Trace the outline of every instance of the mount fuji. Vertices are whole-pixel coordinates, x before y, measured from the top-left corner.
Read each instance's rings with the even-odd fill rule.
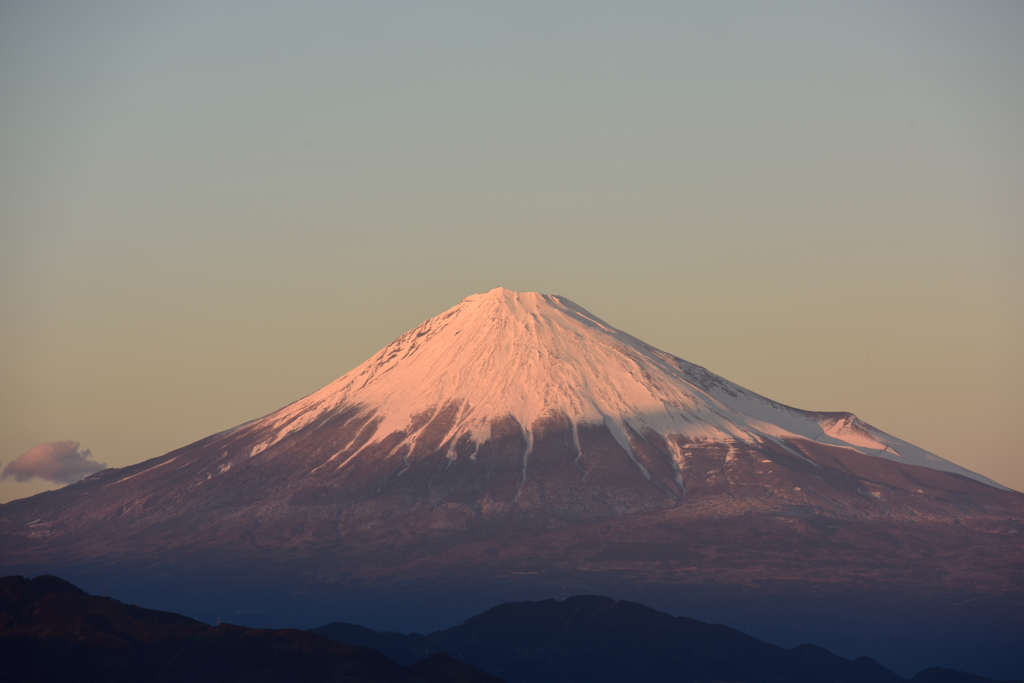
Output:
[[[785,406],[628,335],[563,297],[498,289],[474,296],[408,332],[332,384],[278,411],[134,466],[105,470],[68,487],[0,505],[0,565],[10,570],[54,572],[78,582],[173,583],[177,576],[267,592],[286,585],[288,595],[325,595],[333,590],[435,593],[500,590],[505,600],[567,585],[601,593],[640,586],[726,588],[736,594],[788,592],[795,594],[878,592],[994,598],[1024,594],[1024,495],[871,426],[849,413],[807,411]]]

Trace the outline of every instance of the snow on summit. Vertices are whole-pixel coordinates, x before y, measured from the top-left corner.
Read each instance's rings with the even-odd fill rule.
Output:
[[[866,424],[849,413],[803,411],[774,402],[616,329],[563,297],[498,289],[474,296],[410,331],[327,387],[279,411],[129,467],[104,470],[63,488],[0,506],[0,559],[13,569],[92,571],[149,582],[156,595],[166,595],[169,583],[191,593],[202,584],[228,614],[277,585],[279,605],[305,595],[317,609],[363,601],[376,590],[396,606],[412,595],[436,595],[441,612],[455,595],[500,595],[577,585],[608,593],[633,590],[640,584],[670,591],[727,587],[715,595],[838,595],[846,603],[854,590],[883,605],[897,592],[962,599],[966,586],[993,605],[1020,593],[1024,494],[1012,492]]]
[[[527,443],[523,469],[531,447],[533,426],[543,418],[566,416],[575,427],[603,423],[642,472],[647,475],[632,449],[628,432],[681,436],[688,442],[755,443],[803,438],[853,449],[872,456],[959,474],[1001,489],[1001,485],[874,428],[848,413],[817,413],[790,408],[749,391],[702,368],[653,347],[613,327],[564,297],[499,288],[469,297],[456,306],[403,335],[362,364],[323,389],[258,421],[275,436],[253,448],[253,455],[333,411],[354,406],[377,415],[376,430],[367,445],[376,444],[395,432],[405,433],[404,445],[414,443],[419,430],[441,409],[455,409],[459,413],[444,441],[455,442],[467,436],[478,444],[488,440],[492,423],[510,416],[519,423]],[[685,457],[676,439],[666,438],[678,473]],[[338,468],[359,456],[359,452],[347,456]]]

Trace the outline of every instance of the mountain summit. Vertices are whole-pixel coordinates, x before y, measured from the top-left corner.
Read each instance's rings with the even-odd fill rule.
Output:
[[[682,475],[690,448],[697,444],[718,443],[751,448],[797,438],[853,449],[874,457],[959,474],[1001,489],[1001,485],[865,424],[850,413],[818,413],[793,409],[739,387],[703,368],[656,349],[610,325],[564,297],[497,289],[469,298],[397,339],[363,364],[324,389],[258,422],[258,428],[268,430],[271,438],[255,446],[257,453],[312,424],[354,407],[370,432],[365,439],[346,443],[321,466],[326,470],[341,469],[382,443],[390,445],[386,457],[401,454],[405,465],[442,447],[448,460],[476,459],[480,446],[491,440],[493,427],[503,422],[514,421],[525,440],[522,486],[526,484],[535,431],[542,432],[562,423],[572,429],[577,464],[585,477],[587,468],[578,433],[579,426],[603,425],[622,449],[632,467],[647,480],[680,497],[687,492]],[[659,444],[660,457],[646,458],[647,449],[634,447],[638,440]]]
[[[131,467],[104,470],[77,484],[0,506],[0,569],[60,573],[86,585],[111,577],[162,586],[169,577],[198,576],[221,587],[211,601],[241,587],[310,595],[343,588],[415,591],[502,591],[501,600],[533,596],[506,592],[529,585],[608,593],[624,586],[728,586],[741,593],[790,586],[797,591],[887,590],[1019,595],[1024,496],[873,427],[846,413],[811,412],[782,405],[624,333],[563,297],[496,289],[470,298],[402,336],[337,381],[279,411]]]

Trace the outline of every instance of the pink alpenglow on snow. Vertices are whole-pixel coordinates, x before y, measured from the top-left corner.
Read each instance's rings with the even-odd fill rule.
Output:
[[[442,441],[451,444],[449,459],[456,458],[455,445],[469,439],[477,444],[487,442],[495,420],[509,416],[518,421],[527,445],[523,458],[525,480],[535,422],[554,416],[565,416],[572,425],[605,425],[643,474],[648,475],[631,446],[628,434],[652,431],[662,436],[671,450],[677,474],[686,464],[676,436],[692,442],[764,443],[800,437],[897,462],[959,474],[998,488],[1000,484],[881,431],[847,413],[819,413],[791,408],[745,389],[697,365],[657,349],[613,327],[564,297],[499,289],[468,297],[455,307],[403,335],[368,360],[323,389],[259,421],[274,438],[253,448],[254,455],[345,405],[355,403],[381,417],[366,449],[398,431],[407,436],[392,452],[413,444],[426,425],[420,418],[447,405],[460,405],[458,417]],[[327,463],[323,467],[342,467],[359,456],[359,450]]]

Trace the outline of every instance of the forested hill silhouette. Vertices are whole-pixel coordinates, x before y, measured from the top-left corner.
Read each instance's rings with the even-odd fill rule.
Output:
[[[855,683],[899,683],[907,680],[866,656],[850,660],[813,645],[802,645],[789,650],[767,643],[728,627],[667,614],[636,603],[583,594],[560,601],[521,602],[501,604],[455,627],[425,635],[378,632],[353,624],[332,623],[312,631],[349,643],[373,647],[399,663],[415,661],[431,653],[446,652],[514,683],[586,683],[633,681],[652,683],[690,681],[742,681],[752,683]],[[958,671],[934,668],[923,670],[911,679],[914,683],[985,683],[993,680]]]
[[[440,653],[403,667],[372,649],[347,645],[308,631],[289,629],[254,629],[225,624],[211,626],[181,615],[123,604],[111,598],[89,595],[72,584],[55,576],[25,577],[11,576],[0,579],[0,665],[4,682],[31,682],[101,681],[108,683],[180,681],[287,681],[291,683],[336,681],[375,683],[501,683],[499,679]]]

